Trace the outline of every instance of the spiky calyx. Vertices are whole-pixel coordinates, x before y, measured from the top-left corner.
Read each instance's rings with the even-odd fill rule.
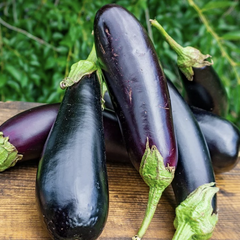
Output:
[[[19,154],[18,153],[17,149],[9,142],[9,138],[8,137],[4,137],[3,132],[0,132],[0,172],[1,172],[9,168],[14,166],[16,163],[18,161],[22,159],[23,155]]]
[[[213,212],[212,204],[212,200],[213,196],[220,190],[216,187],[214,187],[215,183],[209,183],[200,186],[187,197],[176,209],[176,217],[174,221],[174,225],[176,229],[175,236],[174,234],[173,240],[186,240],[190,239],[203,240],[207,240],[211,237],[218,220],[218,215]]]
[[[193,67],[197,68],[201,68],[207,66],[211,66],[213,63],[213,61],[210,62],[205,59],[211,58],[212,57],[208,54],[204,55],[197,49],[190,46],[186,47],[183,47],[176,42],[164,29],[156,20],[150,20],[151,24],[159,30],[159,31],[166,40],[171,47],[177,54],[178,55],[177,64],[179,68],[189,81],[192,81],[193,79],[194,74]]]
[[[71,86],[80,81],[83,77],[91,74],[94,72],[96,72],[97,77],[99,81],[101,94],[101,105],[103,110],[104,108],[104,101],[103,97],[107,89],[104,79],[103,73],[101,68],[98,62],[95,47],[95,45],[93,45],[92,49],[87,59],[85,60],[81,60],[75,63],[71,66],[70,72],[68,76],[60,82],[60,86],[63,90],[64,89]]]

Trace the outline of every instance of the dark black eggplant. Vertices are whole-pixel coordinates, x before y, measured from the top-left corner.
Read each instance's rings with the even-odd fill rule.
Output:
[[[105,225],[108,213],[109,201],[108,186],[105,157],[104,135],[103,130],[100,89],[99,82],[94,73],[82,78],[79,82],[67,88],[55,122],[51,130],[43,150],[43,154],[38,166],[36,182],[36,197],[40,214],[52,238],[56,240],[70,240],[74,239],[83,240],[93,240],[98,238],[102,231]]]
[[[227,120],[212,113],[195,107],[190,107],[198,123],[207,143],[210,152],[212,163],[215,173],[220,173],[229,171],[237,165],[239,161],[238,157],[240,149],[240,132],[238,128],[232,123]]]
[[[168,83],[172,106],[172,110],[178,147],[178,163],[172,185],[177,203],[176,216],[174,223],[176,230],[173,240],[204,239],[210,239],[201,237],[210,237],[212,233],[218,218],[217,213],[216,193],[218,189],[212,185],[216,184],[209,151],[206,142],[197,122],[189,107],[171,82]]]
[[[177,150],[173,125],[172,120],[171,105],[166,80],[153,45],[147,33],[136,18],[125,9],[117,5],[110,4],[103,7],[97,12],[94,22],[94,32],[96,51],[99,63],[103,70],[107,86],[119,123],[130,159],[134,166],[140,173],[145,182],[150,186],[149,202],[144,220],[138,234],[140,238],[143,236],[150,222],[162,193],[166,186],[170,184],[174,175],[174,170],[177,163]]]
[[[151,20],[152,25],[156,27],[161,33],[172,48],[178,55],[178,60],[177,64],[179,69],[183,84],[186,96],[186,100],[190,105],[210,111],[217,115],[224,117],[227,115],[228,109],[228,98],[226,90],[221,80],[216,72],[212,66],[213,62],[206,61],[207,58],[212,57],[209,55],[203,55],[199,50],[192,47],[182,47],[172,39],[159,23],[155,20]]]
[[[52,104],[50,105],[44,105],[27,110],[16,115],[5,122],[0,126],[0,171],[3,171],[10,167],[14,166],[18,160],[27,160],[39,158],[41,154],[42,150],[48,134],[56,118],[58,110],[59,104]]]
[[[180,74],[182,81],[186,96],[186,100],[189,105],[197,107],[214,113],[215,114],[223,117],[227,115],[228,107],[228,99],[227,94],[225,88],[220,79],[218,75],[212,66],[205,66],[201,68],[193,68],[194,73],[192,81],[189,81],[184,74],[180,70]]]

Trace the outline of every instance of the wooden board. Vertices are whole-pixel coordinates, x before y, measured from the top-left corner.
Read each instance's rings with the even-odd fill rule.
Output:
[[[35,180],[38,161],[25,162],[19,163],[14,167],[0,174],[0,239],[23,240],[50,240],[48,233],[41,224],[35,202]],[[148,194],[148,188],[131,164],[108,162],[107,167],[109,180],[110,206],[108,220],[105,228],[99,239],[102,240],[129,240],[136,233],[144,215]],[[227,173],[217,175],[216,178],[217,185],[220,189],[218,196],[219,220],[211,240],[240,240],[240,164],[234,169]],[[170,186],[164,193],[146,235],[143,239],[148,240],[171,240],[174,233],[174,229],[173,225],[175,204],[174,195]],[[10,102],[6,103],[0,102],[0,124],[17,113],[31,107],[40,105],[36,103]]]

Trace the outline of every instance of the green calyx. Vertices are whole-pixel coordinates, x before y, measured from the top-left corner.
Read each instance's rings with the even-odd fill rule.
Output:
[[[146,148],[143,156],[141,162],[139,172],[141,176],[150,189],[149,192],[149,197],[144,219],[143,220],[140,228],[137,235],[131,238],[134,240],[140,240],[145,233],[152,219],[162,194],[165,189],[172,181],[174,176],[175,168],[173,167],[165,167],[164,163],[163,158],[160,153],[156,146],[153,145],[150,149],[149,142],[147,138]]]
[[[60,82],[60,87],[63,89],[67,88],[80,81],[83,77],[92,73],[97,70],[97,67],[95,63],[87,60],[80,60],[79,62],[75,63],[71,66],[71,69],[69,75],[64,80]]]
[[[100,84],[101,84],[103,80],[103,76],[102,71],[98,63],[97,58],[95,47],[95,45],[93,45],[92,49],[87,59],[85,60],[81,60],[75,63],[71,66],[71,69],[69,75],[64,80],[60,82],[60,86],[63,90],[64,89],[73,85],[78,82],[85,76],[97,71],[97,75],[100,82]]]
[[[213,213],[212,202],[213,196],[220,190],[216,187],[214,187],[214,183],[209,183],[203,185],[199,187],[188,196],[176,209],[176,217],[174,221],[174,227],[177,229],[174,235],[173,240],[186,240],[190,239],[201,240],[207,240],[211,238],[214,229],[217,223],[218,219],[218,215]]]
[[[102,97],[101,101],[102,109],[104,109],[104,102],[103,97],[107,89],[106,86],[102,70],[98,62],[95,47],[95,45],[93,45],[92,49],[87,59],[85,60],[81,60],[73,64],[71,67],[69,75],[63,80],[60,82],[60,86],[63,90],[64,89],[73,85],[78,82],[85,76],[91,74],[96,71],[96,74],[100,84],[101,95]]]
[[[9,138],[8,137],[4,137],[2,132],[0,132],[0,172],[1,172],[9,168],[14,166],[18,160],[21,160],[23,156],[19,154],[18,153],[17,149],[9,142]]]
[[[193,67],[200,68],[207,66],[211,66],[213,63],[213,61],[210,62],[205,59],[212,57],[208,54],[204,55],[197,49],[190,46],[186,47],[183,47],[177,43],[174,39],[172,39],[159,23],[155,20],[150,20],[151,24],[159,30],[163,37],[164,37],[171,47],[177,54],[178,55],[177,64],[179,68],[186,77],[188,80],[192,81],[193,80],[194,70],[193,72]]]
[[[149,139],[147,139],[146,148],[143,156],[141,161],[140,168],[139,172],[146,184],[150,187],[155,187],[164,188],[164,189],[171,183],[174,176],[175,167],[169,167],[171,166],[165,167],[164,163],[163,158],[160,153],[156,146],[154,144],[150,149],[149,143]]]
[[[80,81],[83,77],[92,73],[98,70],[97,59],[95,48],[95,45],[93,45],[92,49],[87,59],[85,60],[81,60],[71,66],[71,69],[69,75],[64,80],[60,82],[60,86],[63,90],[64,89],[71,86]]]
[[[188,80],[192,81],[193,79],[194,72],[192,67],[201,68],[207,66],[209,66],[213,64],[213,61],[210,62],[205,60],[210,57],[212,56],[208,55],[210,54],[204,55],[197,49],[189,46],[188,47],[182,48],[180,52],[180,54],[178,54],[178,58],[177,63],[179,68],[186,77]]]

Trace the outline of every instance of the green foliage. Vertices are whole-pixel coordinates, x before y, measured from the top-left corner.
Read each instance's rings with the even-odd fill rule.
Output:
[[[166,74],[181,89],[176,61],[177,56],[154,28],[149,28],[148,20],[156,18],[173,38],[182,45],[196,47],[203,53],[212,55],[215,69],[221,78],[229,95],[230,107],[228,119],[240,126],[240,103],[239,99],[240,93],[240,33],[239,29],[240,21],[240,1],[194,0],[217,36],[217,40],[208,30],[205,23],[201,21],[199,14],[190,4],[190,0],[181,1],[163,0],[135,0],[97,1],[89,0],[71,1],[63,0],[55,1],[40,0],[36,1],[26,0],[2,0],[0,6],[0,100],[5,101],[9,100],[16,101],[41,102],[59,102],[63,95],[64,91],[60,89],[59,84],[68,74],[72,64],[82,59],[86,59],[92,47],[93,39],[92,33],[94,16],[98,9],[107,3],[114,2],[130,10],[141,22],[148,31],[153,41]],[[228,56],[223,54],[223,49]]]

